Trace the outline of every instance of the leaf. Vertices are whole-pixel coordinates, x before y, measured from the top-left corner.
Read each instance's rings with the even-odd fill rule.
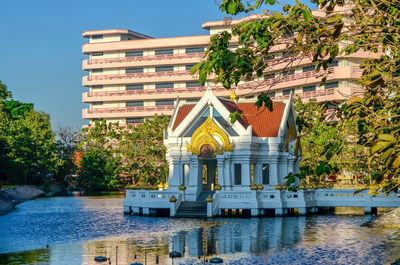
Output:
[[[199,75],[199,83],[202,85],[204,85],[206,80],[206,74],[205,70],[200,70]]]
[[[234,111],[234,112],[230,114],[231,122],[232,124],[236,122],[237,118],[239,117],[243,118],[243,113],[242,113],[238,111]]]
[[[378,136],[379,139],[383,141],[395,142],[395,139],[392,135],[388,134],[382,134]]]
[[[392,168],[398,168],[400,165],[400,153],[397,153],[397,157],[396,158],[393,162],[392,166],[394,167]]]
[[[392,154],[395,149],[394,148],[390,148],[388,149],[383,153],[381,155],[381,160],[386,161],[388,157]]]
[[[384,142],[379,142],[375,144],[375,145],[371,147],[370,151],[371,155],[372,155],[385,149],[393,145],[394,144],[393,142],[389,142],[383,141]]]
[[[307,10],[303,12],[303,16],[305,20],[305,21],[309,22],[311,18],[311,12],[308,10]]]

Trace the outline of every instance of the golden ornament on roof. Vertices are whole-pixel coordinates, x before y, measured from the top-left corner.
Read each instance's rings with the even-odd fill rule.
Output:
[[[229,139],[226,133],[212,121],[212,119],[208,116],[204,123],[196,129],[191,138],[190,145],[186,143],[187,147],[187,151],[192,153],[194,155],[200,155],[200,150],[202,146],[207,144],[212,146],[216,154],[221,154],[225,151],[233,151],[233,142],[230,144]],[[214,137],[220,140],[222,144],[222,149],[219,144]]]
[[[230,98],[231,100],[236,101],[237,99],[236,93],[235,92],[233,88],[230,96]]]

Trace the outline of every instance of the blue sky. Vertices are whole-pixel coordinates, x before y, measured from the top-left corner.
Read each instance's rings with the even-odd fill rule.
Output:
[[[81,70],[82,60],[86,58],[81,52],[82,44],[86,43],[88,39],[82,38],[82,32],[89,30],[120,28],[128,29],[155,37],[166,37],[209,34],[201,28],[201,24],[207,21],[221,20],[225,17],[218,9],[214,0],[146,0],[70,0],[66,1],[44,0],[1,0],[0,9],[0,80],[7,85],[12,92],[15,99],[36,104],[34,109],[50,113],[53,126],[71,126],[78,129],[87,122],[81,118],[81,111],[86,105],[81,102],[81,93],[87,90],[81,86],[81,77],[86,74]]]

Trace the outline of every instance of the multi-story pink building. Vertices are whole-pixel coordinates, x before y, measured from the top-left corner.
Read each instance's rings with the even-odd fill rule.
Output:
[[[107,122],[118,122],[122,125],[141,123],[144,118],[159,114],[171,115],[178,96],[181,102],[195,102],[200,99],[206,88],[199,85],[197,76],[190,75],[190,68],[201,60],[206,46],[209,44],[210,36],[229,28],[245,20],[256,19],[256,14],[242,19],[227,21],[206,22],[201,26],[209,31],[209,35],[177,37],[169,38],[153,38],[133,31],[118,29],[87,31],[83,33],[83,37],[88,38],[90,42],[83,45],[83,53],[88,55],[89,59],[83,61],[83,70],[88,71],[89,75],[83,77],[82,84],[90,90],[83,93],[83,102],[88,103],[90,107],[83,110],[82,117],[91,121],[104,118]],[[359,53],[348,56],[340,56],[328,69],[328,76],[326,85],[322,86],[320,82],[322,73],[316,73],[310,59],[306,58],[293,60],[288,52],[277,47],[271,55],[269,62],[270,67],[262,78],[256,78],[252,81],[240,83],[236,91],[240,101],[250,101],[255,99],[259,93],[268,91],[273,99],[277,100],[288,97],[291,91],[305,98],[315,98],[319,101],[333,100],[342,101],[348,96],[361,91],[357,83],[362,72],[358,66],[368,55],[364,53]],[[231,92],[213,83],[212,76],[206,82],[206,86],[213,86],[214,93],[218,96],[229,97]],[[238,47],[232,44],[232,49]]]

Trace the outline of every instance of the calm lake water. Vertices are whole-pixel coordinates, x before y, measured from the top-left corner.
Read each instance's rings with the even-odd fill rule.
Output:
[[[206,220],[194,219],[150,218],[123,215],[122,198],[110,197],[58,197],[29,201],[19,205],[15,211],[8,215],[0,216],[0,264],[109,264],[94,262],[94,257],[101,255],[110,257],[112,263],[121,265],[137,262],[145,263],[145,251],[147,264],[156,264],[156,256],[161,264],[203,264],[204,252],[207,259],[216,256],[223,258],[225,264],[389,264],[400,257],[400,229],[373,229],[359,226],[368,219],[368,216],[346,216],[324,215],[304,217],[233,219],[212,219]],[[167,255],[173,250],[181,252],[183,257],[172,261]]]

